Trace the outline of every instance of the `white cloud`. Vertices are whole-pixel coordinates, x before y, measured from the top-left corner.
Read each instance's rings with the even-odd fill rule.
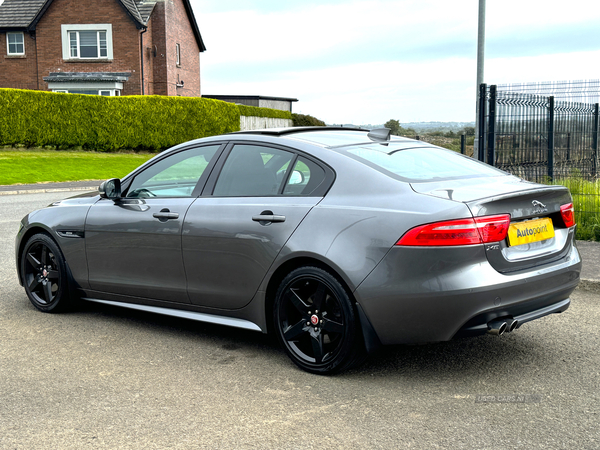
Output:
[[[477,31],[477,0],[403,0],[356,1],[335,5],[324,0],[320,5],[291,1],[273,11],[250,9],[238,11],[202,13],[202,4],[218,5],[210,0],[191,0],[208,50],[202,57],[203,92],[214,94],[238,94],[295,97],[301,101],[293,106],[296,111],[313,115],[330,123],[382,123],[393,117],[403,122],[414,121],[474,121],[475,111],[475,54]],[[563,2],[540,2],[536,0],[489,0],[487,4],[486,32],[489,46],[497,50],[487,53],[485,81],[496,84],[518,82],[599,78],[600,36],[589,45],[586,52],[580,51],[577,28],[593,29],[589,25],[600,20],[600,8],[591,0],[570,0],[567,8]],[[574,52],[557,53],[551,41],[538,49],[535,43],[549,36],[567,44]],[[518,39],[528,39],[526,48],[520,48]],[[503,58],[496,57],[501,49]]]
[[[579,52],[545,55],[533,57],[507,58],[497,58],[486,61],[486,74],[485,79],[496,84],[543,81],[563,80],[600,79],[600,50],[595,51]]]

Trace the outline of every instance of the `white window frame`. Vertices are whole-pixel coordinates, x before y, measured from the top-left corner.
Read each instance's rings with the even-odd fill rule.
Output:
[[[181,50],[180,45],[178,42],[176,45],[176,66],[181,66]]]
[[[89,60],[113,60],[112,24],[62,24],[61,27],[62,46],[63,60]],[[89,57],[80,58],[80,52],[79,37],[77,38],[78,56],[75,57],[71,56],[70,47],[70,32],[80,32],[83,31],[87,31],[106,32],[107,56]],[[100,54],[99,41],[98,43],[98,54]]]
[[[95,94],[96,95],[102,96],[102,92],[108,92],[109,94],[105,96],[121,96],[120,92],[122,92],[118,89],[114,89],[98,88],[97,90],[97,94]],[[59,93],[70,93],[72,92],[68,89],[52,89],[52,92]],[[87,90],[92,90],[96,88],[94,88],[90,89],[89,87]],[[90,95],[94,95],[94,94],[88,94]]]
[[[97,95],[101,95],[101,91],[109,91],[111,96],[120,96],[123,89],[123,82],[76,82],[62,81],[60,82],[48,82],[48,88],[53,92],[71,93],[72,90],[97,90]]]
[[[22,32],[7,32],[6,35],[7,51],[7,55],[12,56],[24,56],[25,54],[25,44],[24,33]],[[22,40],[23,50],[23,52],[10,52],[9,39],[10,34],[11,35],[20,35]]]

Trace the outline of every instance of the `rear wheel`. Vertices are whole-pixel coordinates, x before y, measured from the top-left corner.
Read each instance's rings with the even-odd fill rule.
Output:
[[[364,346],[352,303],[346,291],[336,278],[324,270],[314,267],[301,267],[293,271],[283,279],[277,292],[274,311],[274,322],[278,338],[290,358],[301,368],[311,373],[324,374],[334,373],[348,368],[358,361],[363,360]]]
[[[56,243],[47,234],[36,234],[27,241],[21,256],[21,271],[26,292],[32,304],[39,310],[45,312],[57,312],[65,310],[70,306],[66,268],[64,258]]]

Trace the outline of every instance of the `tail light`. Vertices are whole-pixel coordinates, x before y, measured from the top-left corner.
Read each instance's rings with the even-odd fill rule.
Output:
[[[561,215],[566,227],[568,228],[574,226],[575,224],[575,220],[573,204],[569,202],[569,204],[562,205],[560,208]]]
[[[467,219],[460,219],[440,222],[418,226],[408,231],[396,244],[404,246],[448,246],[471,245],[486,243],[499,242],[505,239],[510,225],[510,215],[509,214],[499,215],[479,217]]]

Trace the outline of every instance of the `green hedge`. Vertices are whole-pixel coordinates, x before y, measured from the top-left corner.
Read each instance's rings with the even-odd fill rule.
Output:
[[[241,106],[217,100],[192,97],[140,96],[109,97],[11,89],[0,89],[0,109],[2,116],[0,123],[0,145],[23,145],[31,147],[55,146],[60,149],[78,147],[103,151],[122,149],[149,150],[160,150],[193,139],[236,131],[239,131],[240,115],[259,115],[263,117],[277,117],[292,118],[289,112],[260,108]]]
[[[284,119],[292,119],[292,114],[288,111],[278,110],[274,109],[243,105],[237,105],[240,111],[240,115],[244,116],[255,117],[264,117]]]
[[[314,117],[309,115],[299,114],[294,113],[292,116],[293,122],[293,126],[297,127],[300,126],[326,126],[325,122],[322,121]]]

